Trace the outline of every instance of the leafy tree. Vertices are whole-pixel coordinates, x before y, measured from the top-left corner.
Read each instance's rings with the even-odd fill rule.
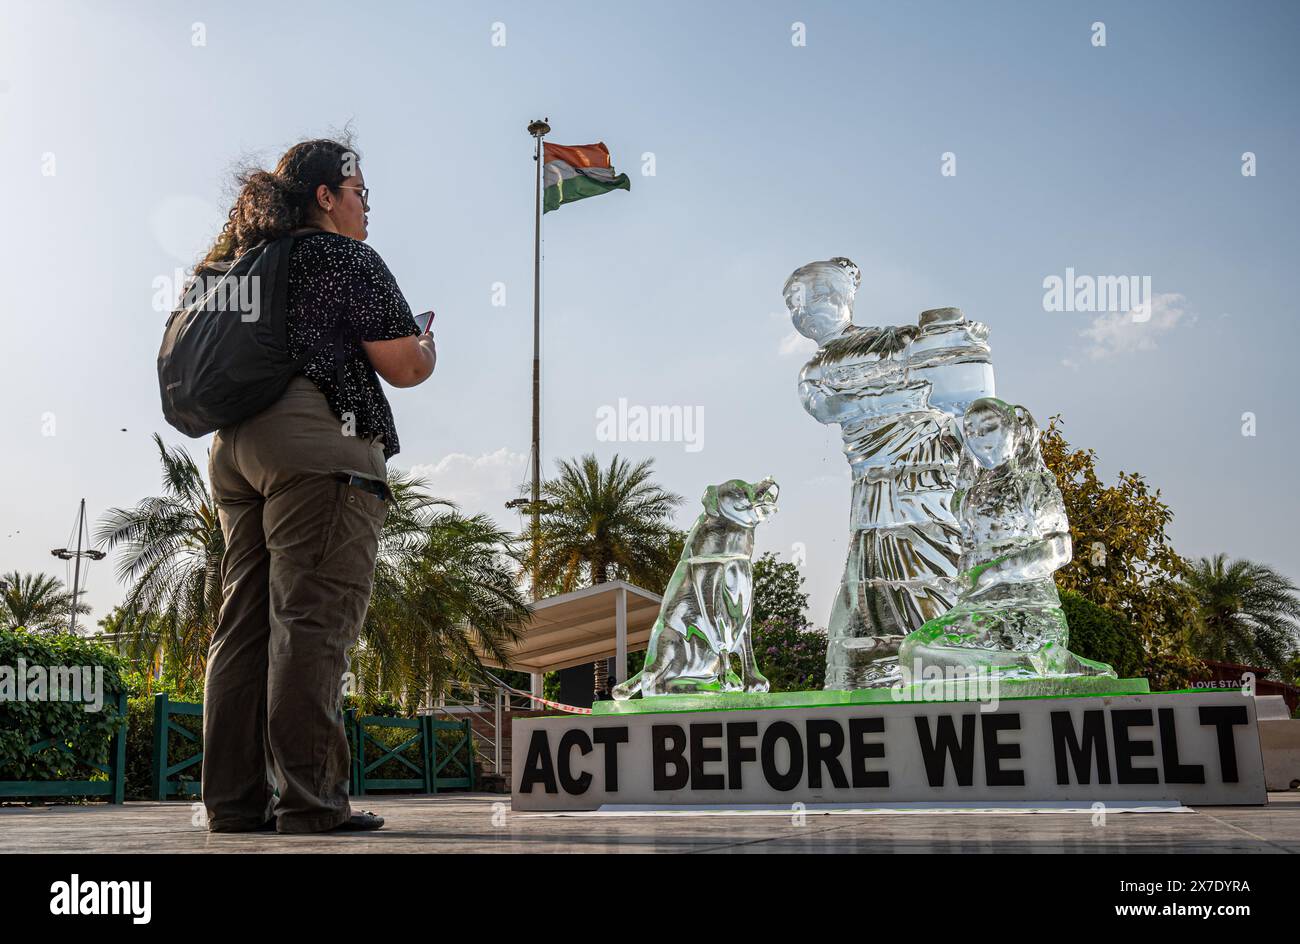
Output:
[[[1201,558],[1188,569],[1185,580],[1198,604],[1199,618],[1192,643],[1200,657],[1273,668],[1284,680],[1292,673],[1299,638],[1300,598],[1296,585],[1268,566],[1243,559],[1229,560],[1224,553],[1211,558]]]
[[[781,560],[771,552],[765,552],[753,563],[754,599],[752,631],[755,650],[760,668],[770,681],[772,691],[803,691],[821,689],[824,685],[827,638],[824,631],[813,628],[806,616],[809,596],[803,589],[804,577],[796,563]]]
[[[1296,685],[1300,685],[1300,652],[1297,652],[1293,657],[1286,665],[1282,674],[1282,680],[1289,684]],[[1300,711],[1299,705],[1296,711]]]
[[[535,550],[528,534],[522,535],[524,570],[530,574],[536,564],[540,590],[549,593],[561,593],[617,579],[656,589],[664,587],[680,555],[680,533],[671,524],[671,516],[683,499],[652,482],[653,459],[646,459],[635,465],[616,455],[604,469],[590,453],[575,461],[559,460],[559,476],[543,484],[546,505]]]
[[[528,615],[511,561],[513,538],[484,515],[462,516],[451,503],[431,498],[422,491],[424,482],[394,471],[388,479],[395,498],[380,542],[374,587],[353,669],[364,690],[386,690],[403,698],[409,708],[416,705],[425,692],[437,692],[451,680],[475,680],[481,677],[478,650],[502,661]]]
[[[46,574],[24,574],[14,571],[0,577],[0,629],[26,628],[32,631],[55,632],[65,630],[71,618],[72,594],[65,589],[62,580]],[[88,614],[91,608],[83,602],[77,605],[77,614]]]
[[[101,634],[118,636],[112,647],[132,666],[131,684],[133,693],[152,694],[154,690],[172,691],[159,680],[158,686],[154,684],[155,663],[160,661],[161,675],[171,685],[184,685],[192,674],[185,662],[167,658],[170,654],[165,651],[158,652],[147,658],[129,655],[139,649],[135,636],[140,633],[135,626],[157,619],[149,614],[134,622],[128,621],[126,611],[119,604],[97,622]],[[158,632],[154,626],[150,638],[157,638]]]
[[[591,453],[577,460],[559,460],[559,476],[543,484],[542,491],[547,503],[536,542],[530,531],[521,536],[521,562],[525,575],[536,575],[535,596],[544,597],[619,579],[657,591],[666,586],[683,548],[685,534],[671,525],[671,516],[683,499],[652,482],[653,460],[645,459],[635,465],[615,454],[605,469]],[[593,667],[593,690],[602,693],[609,685],[606,660],[597,660]],[[558,691],[558,678],[548,678],[546,692]]]
[[[1187,567],[1170,543],[1166,529],[1173,517],[1158,488],[1153,490],[1140,474],[1120,471],[1116,485],[1105,485],[1097,475],[1095,450],[1072,448],[1062,435],[1060,417],[1053,417],[1042,438],[1042,453],[1061,490],[1069,519],[1074,552],[1073,560],[1054,575],[1060,589],[1073,591],[1127,621],[1138,632],[1145,652],[1144,673],[1156,688],[1180,688],[1208,674],[1191,649],[1189,628],[1195,621],[1196,604],[1181,579]]]
[[[802,590],[804,578],[797,565],[792,562],[780,561],[773,552],[765,552],[753,564],[754,596],[753,619],[755,626],[771,618],[783,619],[801,628],[809,625],[805,615],[810,595]]]

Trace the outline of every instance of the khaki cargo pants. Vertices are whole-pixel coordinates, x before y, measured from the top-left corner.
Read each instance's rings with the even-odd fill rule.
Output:
[[[386,467],[381,438],[348,436],[323,395],[309,379],[295,376],[282,398],[264,412],[215,433],[208,470],[226,546],[221,566],[223,601],[209,652],[204,696],[202,794],[212,831],[253,829],[276,816],[278,832],[322,832],[348,819],[350,758],[342,716],[342,683],[349,651],[358,638],[371,593],[379,538],[389,503],[382,496],[345,480],[353,474],[385,483]]]

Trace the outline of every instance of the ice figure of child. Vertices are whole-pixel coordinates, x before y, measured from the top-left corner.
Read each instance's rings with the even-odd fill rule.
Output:
[[[961,532],[960,588],[956,604],[945,614],[927,622],[901,642],[899,657],[904,683],[934,677],[936,668],[952,679],[986,673],[990,678],[1027,679],[1082,676],[1116,676],[1112,667],[1077,656],[1068,650],[1068,627],[1053,578],[1054,572],[1072,560],[1072,546],[1064,503],[1053,474],[1046,467],[1039,448],[1040,433],[1028,411],[989,396],[972,402],[963,416],[964,452],[954,503]]]

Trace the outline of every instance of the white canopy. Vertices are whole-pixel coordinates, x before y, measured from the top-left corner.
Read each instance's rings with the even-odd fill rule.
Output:
[[[542,673],[612,657],[616,658],[615,681],[626,680],[626,653],[646,646],[660,607],[661,596],[623,581],[614,581],[543,599],[529,605],[532,615],[518,643],[511,647],[508,664],[502,665],[481,653],[485,664],[533,673],[535,689],[539,687]]]

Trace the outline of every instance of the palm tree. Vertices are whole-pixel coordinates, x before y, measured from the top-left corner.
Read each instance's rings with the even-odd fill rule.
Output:
[[[0,577],[0,628],[12,630],[21,627],[31,630],[56,632],[65,629],[71,615],[72,595],[64,589],[63,581],[46,574],[21,574],[15,571]],[[78,614],[87,614],[92,610],[86,603],[80,603],[77,607]]]
[[[516,641],[528,613],[510,560],[514,556],[513,537],[483,515],[463,516],[451,502],[429,497],[423,490],[424,481],[394,471],[388,478],[394,498],[381,540],[372,595],[353,669],[366,689],[391,691],[413,706],[425,692],[439,692],[449,680],[474,681],[481,677],[480,651],[504,663],[509,643]]]
[[[559,476],[545,483],[542,490],[546,501],[536,548],[528,546],[524,562],[530,571],[536,563],[539,586],[555,592],[568,592],[580,587],[621,579],[655,588],[666,582],[675,564],[674,546],[680,551],[680,533],[671,525],[671,515],[684,499],[662,489],[651,480],[653,460],[647,458],[634,466],[616,454],[604,470],[591,453],[575,461],[559,460]]]
[[[634,466],[616,454],[604,470],[591,453],[575,461],[559,460],[559,476],[542,486],[546,502],[536,542],[530,532],[524,536],[526,570],[536,574],[536,595],[569,592],[579,587],[621,579],[658,590],[668,582],[683,545],[685,535],[671,524],[671,514],[683,501],[682,497],[664,490],[651,481],[653,460],[647,458]],[[606,660],[596,660],[593,671],[593,690],[601,693],[608,685]]]
[[[388,480],[393,496],[382,534],[371,601],[363,628],[355,672],[367,688],[418,694],[437,689],[450,677],[475,678],[480,666],[472,644],[497,657],[518,635],[518,627],[527,614],[508,557],[512,539],[483,516],[462,517],[450,503],[426,495],[421,481],[390,471]],[[220,565],[225,543],[210,493],[196,464],[183,448],[169,449],[155,436],[162,460],[165,496],[144,499],[132,509],[110,509],[95,534],[107,550],[119,546],[126,552],[118,564],[118,578],[134,582],[121,607],[115,628],[128,635],[127,656],[148,664],[161,647],[169,670],[180,680],[201,681],[221,602]]]
[[[152,661],[160,647],[180,678],[202,678],[208,647],[217,622],[222,596],[219,565],[226,545],[208,486],[191,456],[183,447],[167,448],[156,433],[153,439],[159,451],[163,474],[164,495],[144,499],[131,509],[111,508],[101,520],[94,537],[107,551],[121,546],[124,553],[117,562],[118,579],[133,583],[123,603],[119,630],[132,636],[127,652],[131,659]]]
[[[1198,618],[1192,644],[1200,657],[1269,667],[1285,675],[1288,663],[1295,657],[1300,634],[1296,625],[1300,615],[1300,599],[1297,586],[1268,566],[1243,559],[1230,561],[1224,553],[1211,558],[1202,558],[1190,567],[1184,579],[1197,602]]]

